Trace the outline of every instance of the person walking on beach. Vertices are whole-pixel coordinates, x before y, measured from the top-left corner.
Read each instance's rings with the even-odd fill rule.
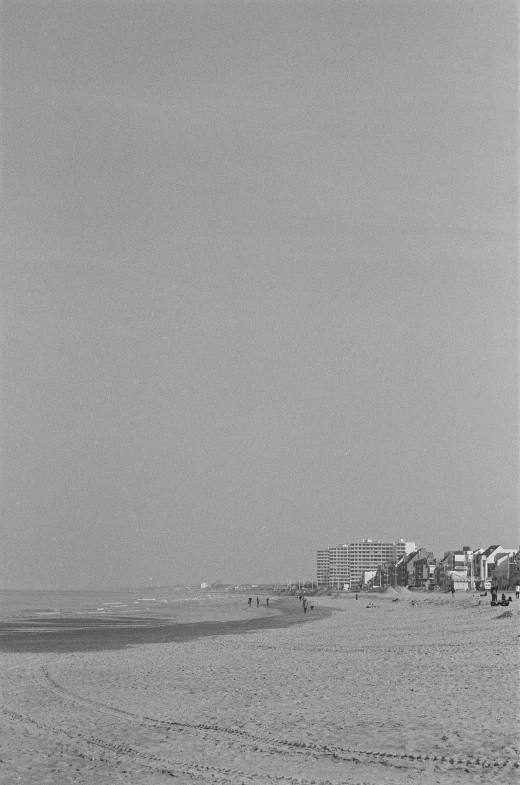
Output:
[[[520,599],[520,585],[518,584],[516,584],[515,589],[516,600]]]
[[[249,597],[248,600],[248,606],[251,606],[252,602],[252,597]]]
[[[307,600],[304,596],[302,604],[304,612],[305,615],[307,611]]]
[[[266,600],[266,606],[269,606],[269,597],[267,597]]]
[[[257,608],[259,607],[260,603],[259,597],[257,596],[256,600]]]

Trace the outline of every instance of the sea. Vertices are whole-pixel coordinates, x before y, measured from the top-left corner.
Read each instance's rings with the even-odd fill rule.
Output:
[[[182,622],[212,621],[246,615],[247,597],[242,591],[209,589],[175,586],[141,589],[135,588],[92,590],[0,590],[0,622],[15,619],[89,616],[102,617],[162,618]]]

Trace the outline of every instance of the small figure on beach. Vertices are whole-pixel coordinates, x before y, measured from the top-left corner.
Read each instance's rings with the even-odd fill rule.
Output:
[[[305,615],[307,611],[307,600],[304,596],[302,603],[303,608],[304,612]]]
[[[452,586],[451,591],[452,599],[455,595],[455,590],[454,586]]]
[[[516,584],[515,589],[516,598],[517,600],[520,599],[520,585],[518,584]]]
[[[248,606],[251,606],[252,602],[252,597],[249,597],[248,600]]]
[[[266,597],[266,606],[269,606],[269,597]]]
[[[355,597],[356,600],[358,600],[358,592],[356,592]]]
[[[260,603],[259,597],[257,596],[256,600],[257,608],[259,607]]]

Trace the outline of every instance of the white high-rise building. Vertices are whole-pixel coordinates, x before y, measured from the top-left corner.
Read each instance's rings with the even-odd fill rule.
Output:
[[[324,549],[322,550],[318,550],[317,555],[317,581],[318,585],[329,585],[329,549]]]
[[[317,560],[317,576],[318,584],[342,589],[344,585],[356,586],[362,583],[364,573],[376,570],[380,566],[389,562],[396,562],[403,556],[412,553],[416,550],[416,544],[412,542],[406,542],[402,539],[396,542],[375,541],[368,539],[346,544],[329,547],[318,551]]]
[[[338,545],[328,549],[329,555],[329,578],[328,585],[342,589],[344,584],[348,583],[349,568],[348,565],[348,545]]]

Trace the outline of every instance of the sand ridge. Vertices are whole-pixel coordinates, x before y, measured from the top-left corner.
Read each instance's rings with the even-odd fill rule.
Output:
[[[344,783],[348,785],[385,783],[516,783],[519,746],[516,710],[518,626],[520,603],[512,607],[513,616],[500,618],[498,610],[478,603],[478,598],[417,595],[412,601],[361,595],[359,601],[327,598],[318,601],[343,611],[313,624],[194,640],[186,643],[144,645],[121,651],[4,655],[2,725],[1,782],[37,783],[155,783],[175,781],[181,783]]]

